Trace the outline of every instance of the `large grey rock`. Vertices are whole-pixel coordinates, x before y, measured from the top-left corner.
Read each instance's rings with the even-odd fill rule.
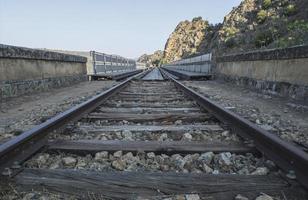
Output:
[[[151,152],[147,153],[147,158],[150,159],[154,159],[155,157],[155,153],[154,152]]]
[[[204,163],[208,165],[212,162],[213,159],[215,154],[212,152],[208,152],[201,154],[199,158],[198,159],[198,160],[203,162]]]
[[[233,199],[236,200],[250,200],[248,198],[240,194],[239,194]]]
[[[213,169],[209,167],[209,166],[204,163],[203,163],[202,167],[203,171],[207,173],[208,174],[213,173]]]
[[[61,164],[61,160],[57,160],[52,163],[51,164],[49,167],[49,169],[56,169],[60,168]]]
[[[191,141],[193,137],[192,136],[190,133],[185,133],[182,138],[181,140],[186,141]]]
[[[69,156],[67,157],[62,158],[62,163],[63,161],[64,166],[75,166],[75,165],[77,161],[77,159]]]
[[[200,198],[198,194],[186,194],[185,197],[186,200],[200,200]]]
[[[108,159],[108,152],[107,151],[103,151],[101,152],[97,152],[95,155],[95,156],[94,160],[97,161],[103,161],[104,159]]]
[[[123,160],[119,159],[112,162],[112,167],[118,170],[124,171],[123,170],[125,169],[126,165],[126,164]]]
[[[176,120],[175,123],[175,125],[182,125],[182,120]]]
[[[124,130],[123,132],[122,130],[122,135],[124,138],[124,140],[127,140],[132,141],[133,140],[133,136],[132,132],[128,130]]]
[[[28,193],[25,195],[24,196],[22,199],[23,200],[30,200],[34,199],[37,195],[34,193]]]
[[[165,133],[164,133],[160,135],[158,139],[158,141],[164,141],[168,139],[168,135]]]
[[[265,167],[258,167],[255,171],[250,174],[253,175],[267,175],[269,173],[269,169]]]
[[[120,158],[122,155],[122,151],[116,151],[118,152],[114,152],[113,156],[116,158]]]
[[[50,156],[49,154],[44,153],[40,155],[39,155],[37,159],[36,159],[39,165],[41,165],[46,164]]]
[[[264,194],[262,194],[255,199],[256,200],[275,200],[270,196],[269,195],[262,193]]]
[[[178,154],[175,154],[171,156],[171,159],[173,163],[176,167],[176,168],[181,169],[183,169],[185,164],[185,161],[182,156]]]
[[[219,155],[219,159],[218,161],[220,165],[226,166],[230,166],[232,164],[231,160],[232,154],[230,152],[226,152],[224,153],[220,153]]]

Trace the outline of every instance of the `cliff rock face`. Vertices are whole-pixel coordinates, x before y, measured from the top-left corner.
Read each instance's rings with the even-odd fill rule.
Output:
[[[168,62],[200,54],[211,52],[215,52],[222,54],[253,50],[271,48],[282,48],[297,45],[308,44],[308,5],[307,0],[243,0],[241,4],[226,15],[222,24],[211,25],[206,21],[201,18],[195,18],[192,22],[186,21],[179,23],[175,30],[170,36],[165,46],[164,61]]]
[[[177,26],[175,30],[170,36],[165,46],[164,57],[164,62],[169,62],[198,53],[198,48],[204,39],[206,31],[209,26],[208,22],[204,20],[200,17],[196,17],[198,18],[194,18],[191,22],[186,20],[187,21],[180,22]]]
[[[159,50],[155,51],[153,54],[147,55],[148,54],[144,54],[138,58],[137,62],[139,62],[146,63],[148,67],[149,66],[158,66],[160,64],[163,57],[163,51]]]

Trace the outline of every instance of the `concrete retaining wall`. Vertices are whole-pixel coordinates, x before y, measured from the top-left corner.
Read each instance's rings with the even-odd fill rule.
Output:
[[[237,54],[218,57],[216,59],[216,71],[218,78],[221,78],[225,80],[234,82],[237,84],[244,85],[261,90],[265,92],[281,96],[295,98],[295,99],[308,101],[308,46],[300,46],[291,48],[250,52],[242,54]]]
[[[3,98],[17,96],[31,92],[40,91],[44,91],[56,87],[67,86],[74,83],[87,80],[86,73],[86,65],[87,59],[84,57],[65,54],[48,51],[39,50],[27,48],[4,45],[0,45],[0,97]]]

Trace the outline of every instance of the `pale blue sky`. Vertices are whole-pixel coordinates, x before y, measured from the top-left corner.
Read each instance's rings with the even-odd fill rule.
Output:
[[[187,19],[191,20],[193,17],[200,16],[208,20],[212,23],[222,22],[224,16],[232,10],[232,7],[239,5],[242,0],[0,0],[0,43],[36,48],[46,48],[70,50],[94,50],[109,53],[117,54],[128,57],[135,58],[144,53],[151,53],[158,49],[163,49],[166,41],[168,37],[180,21]]]

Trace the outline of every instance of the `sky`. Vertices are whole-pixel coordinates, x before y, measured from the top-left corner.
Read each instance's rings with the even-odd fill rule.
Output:
[[[93,50],[111,54],[117,54],[125,57],[136,58],[145,53],[149,54],[159,49],[163,51],[166,41],[179,22],[187,19],[190,20],[195,17],[200,16],[205,19],[214,24],[223,21],[224,16],[230,12],[232,8],[239,5],[242,0],[0,0],[0,43],[4,44],[34,48],[46,48],[53,49],[87,51]]]

